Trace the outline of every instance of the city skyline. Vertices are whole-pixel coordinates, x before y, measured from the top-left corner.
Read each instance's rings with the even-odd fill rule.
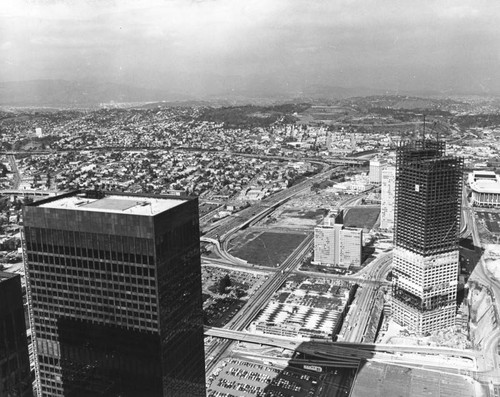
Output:
[[[206,386],[207,397],[237,395],[244,391],[251,396],[329,397],[335,394],[401,396],[453,397],[459,391],[472,397],[486,397],[489,391],[500,391],[498,313],[500,269],[499,157],[500,149],[500,104],[492,98],[431,99],[385,95],[308,103],[213,107],[193,104],[105,104],[95,109],[4,108],[0,120],[2,152],[0,156],[0,267],[21,275],[25,314],[32,308],[26,336],[32,368],[41,367],[36,379],[43,379],[42,395],[128,394],[147,383],[159,394],[161,371],[185,379],[183,374],[194,374],[200,391]],[[323,233],[338,214],[350,235],[346,245]],[[406,317],[394,302],[408,302],[412,313]],[[192,371],[178,357],[197,358]],[[347,266],[336,266],[335,252],[343,256]],[[393,210],[397,210],[395,234],[390,228]],[[192,330],[197,338],[184,337]]]
[[[315,0],[3,0],[0,15],[0,396],[17,397],[290,397],[372,396],[394,397],[500,397],[500,3],[496,0]]]

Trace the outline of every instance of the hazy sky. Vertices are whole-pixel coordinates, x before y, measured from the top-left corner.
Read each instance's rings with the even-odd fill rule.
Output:
[[[201,1],[179,0],[89,0],[45,1],[2,0],[0,11],[0,82],[36,79],[81,79],[116,82],[193,93],[209,93],[224,89],[275,90],[299,91],[315,85],[326,85],[348,87],[366,87],[407,90],[449,89],[480,92],[500,91],[500,1],[464,0],[350,0],[213,0]]]

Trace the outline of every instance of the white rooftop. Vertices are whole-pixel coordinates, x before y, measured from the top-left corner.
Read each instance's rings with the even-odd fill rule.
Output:
[[[51,208],[86,211],[128,214],[148,216],[152,216],[160,213],[177,206],[185,202],[185,200],[166,198],[143,197],[133,196],[109,195],[102,198],[91,198],[74,195],[76,196],[65,197],[38,205],[40,208]]]
[[[493,193],[500,194],[500,183],[496,180],[481,179],[471,183],[471,189],[476,192],[479,193]]]
[[[486,170],[473,170],[473,172],[472,172],[474,176],[478,176],[478,175],[490,177],[494,178],[496,177],[496,173],[494,171]]]

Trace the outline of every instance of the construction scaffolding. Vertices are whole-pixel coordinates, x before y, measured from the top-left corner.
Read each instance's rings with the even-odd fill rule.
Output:
[[[401,143],[397,149],[396,166],[395,213],[395,245],[426,256],[450,251],[457,248],[460,219],[462,179],[463,171],[463,158],[444,155],[445,146],[443,142],[426,140]]]
[[[392,289],[392,297],[397,300],[421,312],[430,311],[443,307],[450,306],[456,304],[456,297],[452,293],[436,295],[424,300],[420,297],[402,288],[396,284],[393,284]]]
[[[429,332],[449,325],[455,317],[456,289],[456,275],[458,271],[458,239],[460,219],[463,166],[463,158],[445,155],[445,142],[431,140],[417,140],[398,144],[396,155],[396,163],[394,260],[393,309],[396,319],[403,324],[414,328],[418,332]]]

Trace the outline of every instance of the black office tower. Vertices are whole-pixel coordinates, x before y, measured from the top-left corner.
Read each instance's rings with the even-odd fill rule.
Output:
[[[0,396],[13,397],[26,397],[33,396],[32,384],[28,351],[28,346],[20,276],[15,274],[0,272]]]
[[[395,244],[393,266],[394,283],[393,298],[393,314],[395,319],[402,324],[419,333],[429,332],[455,324],[458,268],[458,239],[462,182],[463,162],[461,158],[445,155],[445,146],[443,142],[427,140],[402,143],[397,149],[396,160],[395,221]]]
[[[42,396],[138,396],[189,397],[205,396],[205,386],[198,206],[197,200],[113,193],[81,193],[73,192],[37,202],[24,208],[24,244],[32,321],[36,340],[37,378]]]

